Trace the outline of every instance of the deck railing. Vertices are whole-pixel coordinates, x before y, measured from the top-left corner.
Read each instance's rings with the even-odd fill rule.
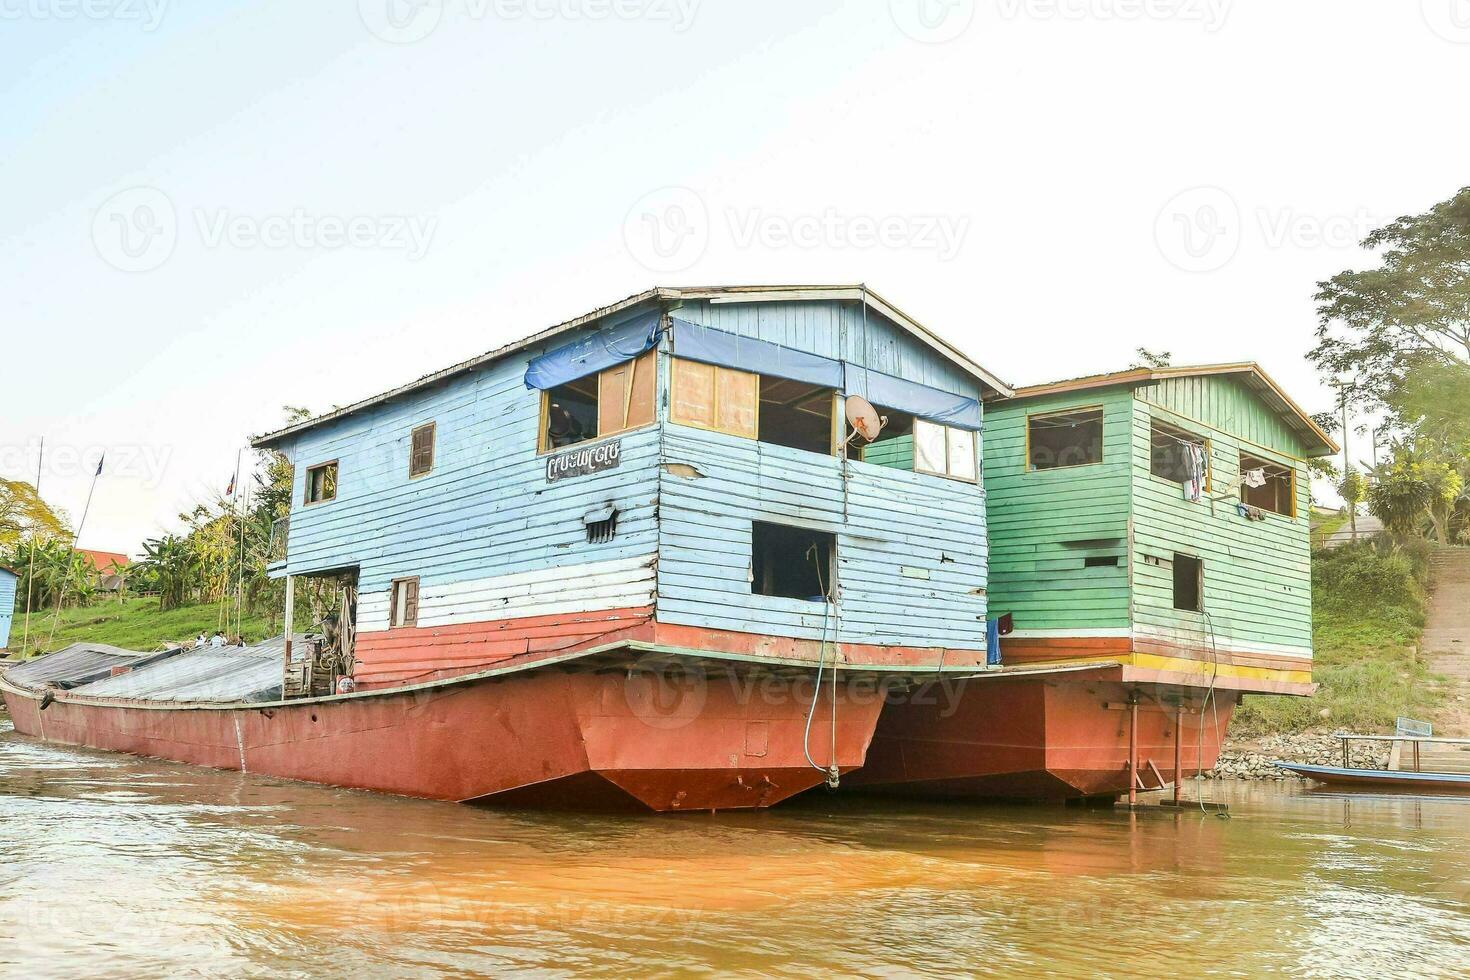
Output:
[[[276,519],[272,524],[268,548],[268,564],[275,564],[286,560],[290,521],[289,517]]]

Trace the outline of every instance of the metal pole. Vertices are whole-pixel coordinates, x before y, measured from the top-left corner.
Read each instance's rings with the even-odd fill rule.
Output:
[[[1176,707],[1175,730],[1175,779],[1173,791],[1173,798],[1176,805],[1181,804],[1182,780],[1182,723],[1184,715],[1184,710],[1182,702]]]
[[[286,578],[285,608],[284,615],[284,648],[282,700],[286,698],[286,680],[290,672],[292,661],[294,611],[294,577],[289,575]]]
[[[1138,702],[1136,693],[1130,695],[1129,708],[1130,712],[1129,723],[1129,748],[1128,771],[1129,778],[1128,797],[1130,807],[1136,805],[1137,799],[1137,761],[1138,717]]]
[[[1343,768],[1350,768],[1349,755],[1349,739],[1346,737],[1342,737],[1342,756]]]
[[[1346,384],[1344,384],[1341,401],[1343,433],[1343,457],[1344,463],[1343,476],[1346,480],[1351,467],[1349,447],[1350,432],[1348,422],[1348,412],[1347,389]],[[1356,519],[1356,504],[1348,502],[1351,533],[1351,538],[1355,543],[1358,539]]]

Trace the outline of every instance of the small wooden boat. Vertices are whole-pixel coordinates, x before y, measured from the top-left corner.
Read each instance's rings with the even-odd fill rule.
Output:
[[[1290,772],[1328,785],[1369,787],[1376,788],[1429,789],[1470,792],[1470,772],[1426,771],[1421,768],[1421,746],[1425,744],[1470,745],[1470,739],[1437,738],[1426,735],[1354,735],[1346,733],[1336,733],[1343,746],[1343,766],[1312,765],[1278,760],[1273,764]],[[1396,743],[1389,765],[1393,767],[1400,756],[1400,750],[1406,746],[1412,750],[1411,769],[1367,769],[1351,767],[1349,747],[1353,741],[1384,742]]]

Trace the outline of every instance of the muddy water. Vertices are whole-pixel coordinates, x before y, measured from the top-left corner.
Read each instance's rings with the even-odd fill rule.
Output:
[[[956,973],[1246,976],[1280,971],[1302,976],[1462,975],[1470,971],[1470,800],[1352,797],[1255,784],[1206,783],[1206,793],[1232,803],[1233,819],[1023,807],[899,804],[817,795],[766,813],[633,818],[484,810],[374,796],[101,753],[56,749],[16,735],[0,719],[0,972],[28,976],[293,975],[372,976],[626,974],[724,972],[794,976],[825,972],[879,976]]]

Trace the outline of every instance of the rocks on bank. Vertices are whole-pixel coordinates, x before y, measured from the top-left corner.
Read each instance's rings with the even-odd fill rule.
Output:
[[[1292,779],[1299,778],[1275,766],[1274,761],[1279,760],[1326,766],[1343,766],[1342,743],[1329,732],[1304,732],[1289,734],[1279,734],[1250,739],[1226,739],[1215,769],[1205,774],[1207,778],[1268,779]],[[1380,769],[1387,768],[1391,747],[1390,743],[1355,742],[1350,745],[1349,767]]]

